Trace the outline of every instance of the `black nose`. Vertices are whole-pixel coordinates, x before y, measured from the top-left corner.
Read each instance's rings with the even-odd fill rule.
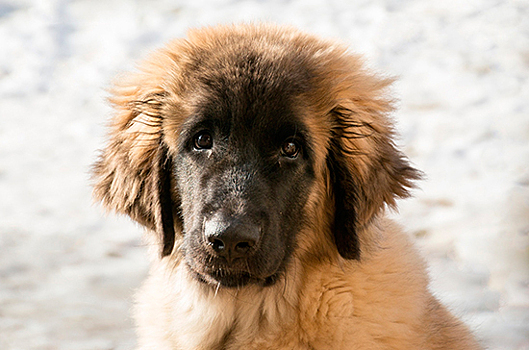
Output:
[[[217,255],[226,258],[229,263],[238,258],[245,258],[252,254],[255,249],[261,234],[261,230],[258,225],[250,224],[238,219],[224,219],[218,216],[204,222],[204,234],[207,246]]]

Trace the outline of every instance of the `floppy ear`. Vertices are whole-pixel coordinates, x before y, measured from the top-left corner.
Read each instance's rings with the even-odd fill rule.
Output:
[[[93,166],[94,196],[109,210],[128,215],[133,219],[156,233],[162,246],[161,253],[162,257],[170,254],[175,242],[174,213],[175,209],[173,188],[172,163],[166,146],[163,141],[163,108],[166,95],[155,76],[142,73],[134,75],[126,82],[114,89],[111,100],[116,112],[112,121],[109,143]]]
[[[373,99],[365,96],[359,99],[343,101],[331,111],[331,117],[333,121],[332,136],[327,163],[330,171],[335,203],[334,236],[337,248],[341,256],[348,259],[359,259],[363,248],[373,243],[374,237],[368,237],[361,234],[362,229],[372,221],[383,209],[386,205],[392,208],[396,207],[396,199],[409,196],[409,189],[413,186],[411,181],[420,178],[420,173],[409,165],[407,158],[396,148],[393,142],[394,131],[386,114],[391,110],[390,102],[380,99]]]

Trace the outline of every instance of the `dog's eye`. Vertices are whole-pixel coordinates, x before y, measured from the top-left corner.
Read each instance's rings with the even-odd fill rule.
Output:
[[[194,141],[194,145],[196,149],[208,149],[212,148],[213,144],[213,139],[210,133],[206,132],[201,132],[195,136]]]
[[[300,147],[298,143],[294,140],[289,139],[283,143],[281,150],[282,155],[286,157],[292,158],[296,158],[298,155],[300,151]]]

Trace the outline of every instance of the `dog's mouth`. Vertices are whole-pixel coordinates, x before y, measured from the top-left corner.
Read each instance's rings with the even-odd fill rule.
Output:
[[[255,280],[250,273],[242,271],[235,272],[231,272],[223,270],[215,270],[217,271],[212,271],[206,274],[201,274],[200,278],[204,283],[215,285],[219,285],[230,288],[235,288],[245,286],[251,283]]]
[[[188,265],[188,269],[199,282],[214,286],[220,286],[228,288],[238,288],[253,284],[265,287],[272,285],[279,279],[279,273],[275,273],[269,276],[263,277],[253,274],[245,270],[236,269],[224,267],[209,267],[203,271],[199,271]]]

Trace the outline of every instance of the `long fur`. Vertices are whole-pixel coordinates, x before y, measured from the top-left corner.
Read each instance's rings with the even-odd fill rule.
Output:
[[[387,207],[395,207],[397,198],[407,198],[413,181],[421,176],[393,144],[394,130],[388,114],[394,109],[386,91],[392,80],[377,77],[364,68],[361,59],[339,44],[318,39],[294,29],[269,25],[233,25],[192,30],[187,38],[174,41],[148,58],[137,71],[115,86],[111,100],[116,110],[110,131],[110,140],[94,167],[94,194],[108,209],[128,215],[148,229],[148,237],[154,248],[150,275],[138,295],[135,316],[138,325],[139,349],[175,350],[208,349],[422,349],[479,349],[478,345],[466,327],[446,310],[429,292],[425,265],[400,227],[389,221],[384,214]],[[233,88],[234,93],[252,96],[261,92],[244,90],[239,73],[226,58],[238,56],[256,67],[253,78],[282,93],[293,93],[294,109],[301,116],[310,134],[314,163],[314,183],[299,213],[299,227],[294,248],[278,281],[270,286],[252,284],[233,289],[199,282],[189,272],[182,258],[183,225],[187,219],[181,208],[181,194],[172,169],[178,167],[179,139],[197,98],[200,87],[217,85],[213,72]],[[261,95],[272,104],[277,94]],[[297,82],[285,87],[285,78]],[[217,70],[212,71],[207,64],[212,61]]]

